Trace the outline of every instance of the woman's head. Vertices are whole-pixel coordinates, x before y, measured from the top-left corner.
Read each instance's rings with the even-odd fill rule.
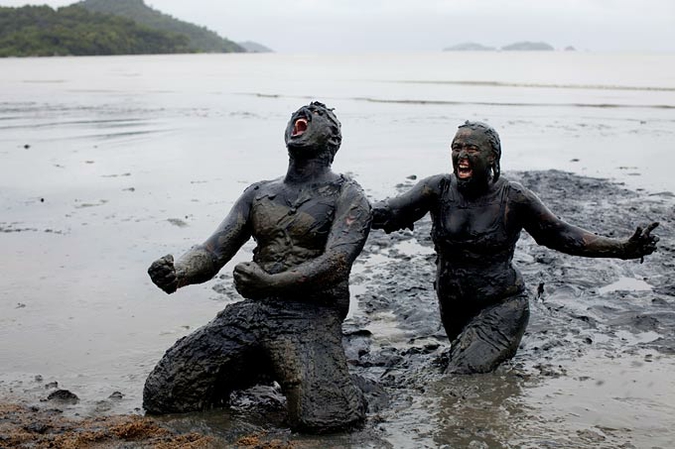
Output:
[[[451,145],[454,174],[460,182],[471,184],[483,184],[491,179],[494,183],[500,178],[500,169],[501,147],[499,135],[493,128],[485,123],[468,121],[460,125]]]

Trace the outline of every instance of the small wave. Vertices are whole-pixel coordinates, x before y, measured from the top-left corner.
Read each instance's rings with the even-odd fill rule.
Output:
[[[57,84],[64,83],[67,81],[63,79],[55,79],[53,80],[25,80],[21,81],[24,83],[31,84]]]
[[[105,140],[110,139],[115,139],[131,137],[140,137],[153,134],[159,134],[168,132],[164,129],[148,129],[150,130],[135,131],[113,132],[99,134],[87,135],[80,136],[77,138],[84,139],[101,139]]]
[[[255,92],[241,92],[237,95],[252,96],[262,98],[272,98],[276,99],[283,98],[308,99],[315,99],[315,96],[299,95],[291,95],[275,94]],[[337,98],[323,97],[329,99],[335,99]]]
[[[172,90],[150,89],[145,89],[139,92],[135,92],[127,90],[117,89],[83,89],[76,88],[72,89],[67,89],[66,92],[71,93],[91,93],[96,94],[100,93],[105,94],[120,94],[120,96],[134,97],[140,94],[174,94],[177,92]]]
[[[0,130],[19,129],[28,128],[32,129],[77,126],[86,126],[100,128],[127,128],[145,126],[153,124],[148,120],[133,118],[128,118],[119,120],[115,119],[87,120],[75,120],[49,121],[41,123],[36,123],[26,122],[23,117],[14,117],[11,121],[18,122],[6,125],[0,123]],[[0,121],[5,120],[4,118],[0,117]]]
[[[393,81],[382,81],[380,82],[403,84],[420,84],[443,85],[477,86],[482,87],[508,87],[531,88],[562,89],[604,90],[641,91],[675,92],[675,87],[649,86],[633,86],[611,85],[581,84],[554,84],[532,83],[509,83],[493,81],[453,81],[431,80],[395,80]]]
[[[564,107],[587,108],[630,108],[667,109],[675,109],[675,105],[655,105],[637,104],[633,105],[629,104],[591,103],[537,103],[515,102],[481,102],[469,101],[429,100],[395,99],[381,99],[369,97],[356,97],[352,100],[376,103],[411,104],[422,105],[469,105],[492,106],[521,107]]]
[[[609,109],[613,108],[640,109],[675,109],[675,105],[660,104],[628,104],[606,103],[539,103],[517,102],[492,102],[470,101],[442,100],[397,99],[389,99],[369,97],[352,97],[346,99],[357,101],[376,103],[423,105],[466,105],[514,107],[563,107],[586,108],[599,108]],[[278,94],[246,93],[239,94],[259,97],[274,98],[314,99],[314,97],[308,96],[294,96]],[[325,100],[343,100],[346,98],[324,97]]]

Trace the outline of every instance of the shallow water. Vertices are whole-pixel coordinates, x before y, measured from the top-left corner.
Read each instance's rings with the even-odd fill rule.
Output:
[[[178,254],[207,237],[249,182],[283,175],[287,164],[282,134],[291,111],[315,98],[335,108],[343,126],[344,141],[334,168],[352,174],[374,200],[393,195],[410,174],[421,177],[445,171],[450,164],[447,147],[457,125],[466,119],[486,120],[500,131],[503,147],[503,171],[555,169],[615,180],[644,193],[638,209],[625,209],[635,225],[654,218],[654,208],[674,195],[672,143],[675,136],[675,55],[609,55],[585,53],[510,54],[435,53],[410,55],[210,55],[21,59],[0,59],[0,287],[0,388],[1,398],[32,401],[45,397],[44,383],[56,380],[83,400],[68,413],[113,413],[138,411],[144,377],[174,340],[205,323],[233,299],[213,290],[215,284],[232,294],[230,271],[235,262],[250,259],[251,243],[221,272],[223,278],[167,296],[151,285],[145,271],[151,261],[167,252]],[[456,388],[479,389],[466,401],[455,401],[446,392],[448,379],[440,379],[422,393],[410,393],[410,404],[398,397],[381,422],[360,434],[328,440],[346,447],[431,447],[472,445],[476,447],[610,447],[616,441],[667,447],[674,434],[665,424],[674,411],[675,385],[667,376],[675,364],[672,354],[653,354],[649,363],[641,349],[632,354],[616,354],[624,339],[630,348],[640,342],[617,335],[608,323],[592,339],[609,341],[607,351],[567,358],[565,376],[537,376],[533,382],[504,372],[489,380],[462,380]],[[551,301],[594,295],[632,295],[633,300],[646,302],[654,293],[642,284],[672,286],[672,275],[662,272],[623,273],[621,261],[606,266],[607,277],[586,278],[571,265],[563,268],[582,280],[579,285],[561,286],[552,293]],[[414,346],[434,332],[432,321],[416,332],[395,320],[390,309],[367,316],[375,348]],[[360,295],[379,284],[390,253],[371,253],[356,265],[351,319],[358,323],[364,316]],[[392,249],[392,257],[408,256],[427,264],[429,250],[408,238]],[[611,206],[616,199],[595,196],[582,217]],[[567,306],[587,315],[588,303],[574,302]],[[594,381],[579,381],[580,376],[603,380],[602,388],[590,388]],[[516,254],[523,263],[533,258],[531,249]],[[113,391],[124,392],[123,401],[107,401]],[[517,415],[523,429],[503,425]],[[430,313],[434,309],[433,292],[426,291]],[[536,357],[523,351],[528,370]],[[575,211],[553,210],[566,218]],[[635,279],[635,284],[624,286],[620,279]],[[646,385],[659,385],[659,395]],[[627,325],[631,336],[640,329]],[[672,239],[661,243],[672,248]]]

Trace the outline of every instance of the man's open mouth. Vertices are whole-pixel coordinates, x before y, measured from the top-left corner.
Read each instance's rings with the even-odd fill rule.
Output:
[[[308,125],[308,121],[304,118],[299,118],[294,122],[294,127],[292,133],[292,137],[294,137],[302,135],[306,130]]]
[[[465,179],[470,178],[472,174],[472,170],[469,163],[465,160],[460,160],[457,166],[457,176],[461,179]]]

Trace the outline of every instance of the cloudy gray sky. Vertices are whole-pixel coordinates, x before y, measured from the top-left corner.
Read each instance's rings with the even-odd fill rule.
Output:
[[[570,45],[580,50],[644,52],[675,52],[675,0],[220,0],[145,0],[149,6],[183,20],[205,26],[234,41],[253,40],[281,52],[344,52],[435,51],[462,42],[475,42],[498,47],[518,41],[546,41],[558,49]],[[50,0],[31,2],[23,0],[0,0],[0,6],[21,6],[29,3],[62,6],[74,3],[67,0]]]

